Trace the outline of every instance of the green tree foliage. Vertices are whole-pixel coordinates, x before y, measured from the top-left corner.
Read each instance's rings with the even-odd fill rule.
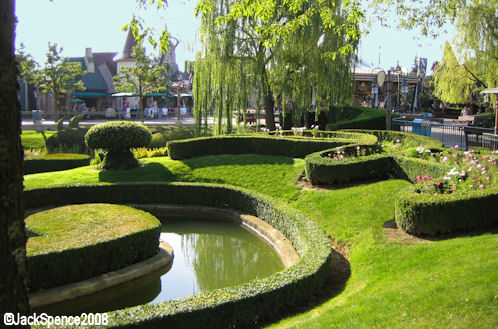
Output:
[[[471,89],[474,84],[473,80],[471,79],[467,70],[459,63],[449,42],[447,42],[445,47],[443,61],[437,64],[434,70],[433,81],[434,79],[434,94],[440,99],[445,102],[459,104],[469,102]]]
[[[56,43],[52,44],[49,41],[45,65],[42,69],[39,65],[29,54],[24,52],[24,46],[19,50],[17,56],[18,64],[20,68],[21,76],[27,83],[34,84],[38,89],[44,93],[49,93],[53,95],[55,102],[55,122],[58,118],[59,112],[58,96],[72,90],[85,90],[84,83],[77,79],[87,73],[81,69],[81,63],[69,62],[68,58],[62,56],[63,47],[58,48]]]
[[[200,0],[195,13],[201,16],[201,33],[202,51],[197,54],[194,82],[194,113],[198,130],[201,126],[202,118],[207,118],[208,113],[213,109],[215,118],[214,133],[231,132],[234,113],[245,118],[244,110],[251,104],[264,109],[267,129],[275,129],[273,113],[274,105],[292,106],[296,119],[306,113],[312,105],[316,105],[317,111],[328,110],[330,106],[346,102],[352,96],[352,83],[350,73],[352,57],[359,38],[359,21],[362,16],[355,1],[338,1],[305,0],[279,1],[272,0],[254,1],[222,0],[218,1]]]
[[[468,75],[475,83],[475,87],[480,88],[494,87],[498,86],[498,0],[436,0],[426,1],[396,0],[373,0],[373,7],[380,13],[389,8],[394,8],[400,18],[401,26],[407,28],[419,28],[424,35],[436,36],[443,32],[446,24],[455,24],[457,33],[454,41],[458,59],[463,65],[463,69],[467,71],[467,76],[458,73],[457,77],[465,77],[464,81],[454,82],[460,85],[466,85]]]
[[[166,66],[157,64],[155,60],[146,55],[144,47],[140,44],[133,48],[132,53],[132,58],[135,59],[135,67],[122,67],[117,76],[114,77],[116,90],[124,92],[129,92],[134,94],[138,94],[140,99],[139,104],[141,115],[141,121],[144,122],[144,94],[155,92],[162,92],[166,90],[169,82],[168,75],[168,71]]]

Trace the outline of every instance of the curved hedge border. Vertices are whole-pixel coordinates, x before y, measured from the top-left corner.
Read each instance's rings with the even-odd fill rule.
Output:
[[[437,195],[417,193],[406,191],[402,193],[395,206],[395,218],[397,225],[401,227],[408,232],[416,234],[434,235],[438,233],[446,233],[472,230],[490,227],[498,222],[498,187],[488,188],[488,189],[469,192],[465,194],[439,194]]]
[[[294,265],[282,271],[265,278],[234,287],[229,287],[171,301],[139,306],[113,312],[110,312],[110,321],[107,327],[118,328],[202,328],[254,327],[259,319],[274,315],[300,303],[320,289],[327,278],[330,269],[331,253],[328,239],[318,225],[299,212],[279,201],[258,193],[221,185],[195,184],[123,184],[121,185],[99,185],[50,188],[24,191],[25,207],[39,207],[49,204],[61,205],[76,200],[83,203],[96,202],[151,204],[155,203],[192,204],[215,207],[228,207],[260,218],[280,231],[289,239],[300,256],[300,260]]]
[[[90,156],[81,154],[50,154],[45,156],[25,159],[23,167],[24,174],[31,174],[45,172],[65,170],[90,165]]]
[[[149,258],[156,254],[158,250],[160,229],[161,225],[158,219],[146,212],[124,206],[105,204],[91,204],[91,213],[87,214],[88,210],[80,206],[69,206],[62,209],[50,209],[36,213],[26,218],[26,224],[28,229],[33,236],[28,240],[27,247],[28,275],[28,287],[32,292],[40,289],[44,289],[82,280],[122,268]],[[78,220],[78,216],[92,217],[91,221]],[[86,234],[80,229],[90,230],[92,234]],[[61,218],[61,222],[53,223],[56,218]],[[112,216],[119,216],[119,221],[115,220]],[[61,225],[65,227],[60,231]],[[94,232],[95,228],[100,231]]]
[[[418,159],[412,159],[417,161],[412,161],[405,157],[386,154],[371,154],[376,152],[375,148],[371,145],[358,143],[344,147],[338,147],[310,154],[305,158],[306,168],[306,177],[313,184],[326,184],[349,181],[368,178],[398,177],[411,180],[418,174],[413,174],[422,169],[430,168],[430,174],[438,173],[442,166],[434,165],[431,162]],[[409,139],[419,143],[419,145],[427,147],[442,147],[440,142],[431,138],[410,133],[376,130],[346,130],[350,132],[365,134],[371,134],[377,137],[379,142],[386,140],[390,141],[397,140],[403,141]],[[348,157],[341,159],[331,159],[328,154],[343,151],[348,155],[355,151],[355,147],[361,147],[369,156]]]
[[[311,153],[344,145],[353,144],[364,139],[366,144],[374,144],[377,142],[373,138],[365,135],[348,133],[332,134],[328,136],[320,136],[329,138],[307,138],[307,136],[294,136],[293,133],[289,132],[281,132],[282,136],[255,135],[241,136],[228,136],[205,137],[175,141],[171,141],[167,143],[169,154],[172,159],[178,160],[197,157],[201,156],[223,154],[262,154],[302,158]],[[329,136],[335,136],[332,141]]]
[[[412,140],[418,143],[418,146],[423,146],[427,148],[439,148],[445,145],[440,141],[427,136],[424,136],[412,133],[403,132],[395,131],[377,130],[355,129],[345,129],[344,132],[360,133],[365,134],[371,134],[377,137],[379,142],[386,141],[394,141],[399,140],[402,142],[406,139]]]
[[[448,195],[419,194],[409,190],[402,193],[395,206],[395,222],[406,231],[413,234],[424,234],[431,235],[442,233],[455,232],[488,227],[498,222],[498,188],[490,188],[483,191],[470,191],[465,194],[456,193]],[[339,147],[334,149],[313,153],[305,157],[306,167],[306,176],[312,184],[328,184],[368,178],[396,177],[414,182],[416,176],[424,174],[434,177],[441,177],[451,170],[452,166],[442,163],[437,163],[426,160],[391,154],[377,154],[339,159],[331,159],[328,155],[344,148],[348,154],[348,147]],[[442,147],[442,143],[431,138],[410,133],[387,131],[347,130],[351,132],[372,133],[381,141],[409,140],[427,148],[437,148]]]

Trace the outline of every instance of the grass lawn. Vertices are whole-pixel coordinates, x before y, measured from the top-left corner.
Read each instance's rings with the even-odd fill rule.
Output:
[[[222,155],[178,161],[165,157],[145,159],[146,166],[129,171],[101,172],[90,166],[52,173],[25,175],[26,189],[45,187],[52,185],[104,182],[110,183],[136,181],[193,181],[227,183],[262,192],[285,201],[314,219],[327,233],[331,238],[349,247],[350,278],[340,292],[323,297],[323,303],[268,326],[272,328],[498,328],[498,318],[498,256],[498,235],[489,233],[473,236],[464,236],[439,241],[409,242],[389,241],[383,233],[383,224],[394,218],[394,203],[398,191],[408,186],[408,182],[395,179],[327,190],[304,190],[294,183],[304,169],[304,160],[283,157],[251,155],[226,156]]]
[[[48,138],[56,133],[56,131],[43,131],[27,130],[23,130],[21,135],[21,139],[23,147],[26,149],[40,149],[45,148],[45,138],[48,139]]]

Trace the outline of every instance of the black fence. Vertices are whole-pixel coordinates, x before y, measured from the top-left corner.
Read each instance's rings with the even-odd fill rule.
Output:
[[[441,141],[448,147],[453,147],[457,145],[461,148],[466,149],[473,146],[476,147],[483,147],[491,149],[496,149],[498,145],[498,135],[494,135],[492,128],[486,128],[470,126],[456,125],[449,123],[442,123],[421,119],[410,120],[400,119],[392,119],[392,129],[398,131],[409,132],[431,137]]]

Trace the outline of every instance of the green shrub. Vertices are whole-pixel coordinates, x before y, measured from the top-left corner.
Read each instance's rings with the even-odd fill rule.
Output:
[[[326,125],[324,130],[358,129],[369,129],[386,130],[386,111],[372,108],[354,107],[352,108],[346,108],[339,112],[335,122],[331,122]],[[397,113],[392,113],[392,118],[399,117]]]
[[[321,150],[346,144],[346,141],[329,139],[292,138],[270,137],[261,135],[257,136],[223,136],[199,138],[168,142],[167,147],[171,158],[177,160],[209,155],[224,154],[264,154],[304,158],[307,154]]]
[[[395,218],[397,225],[410,233],[418,235],[433,235],[454,232],[460,232],[489,227],[498,223],[498,187],[497,187],[457,194],[435,194],[413,193],[411,189],[402,193],[396,203],[395,208]]]
[[[82,114],[78,114],[70,118],[70,119],[68,124],[69,128],[79,128],[79,123],[84,119],[84,115]]]
[[[307,179],[313,184],[328,184],[348,182],[359,180],[379,178],[384,178],[393,177],[396,172],[396,166],[391,156],[383,154],[373,154],[368,156],[352,157],[348,157],[336,160],[320,154],[314,153],[306,158],[305,171]]]
[[[413,147],[422,146],[426,148],[443,148],[443,143],[430,137],[420,135],[411,133],[395,131],[378,130],[356,129],[346,129],[345,132],[352,132],[375,135],[378,139],[379,142],[387,141],[392,142],[398,141],[405,146],[409,147]]]
[[[46,146],[49,153],[64,153],[68,152],[75,153],[83,153],[87,152],[84,136],[85,136],[86,130],[82,129],[67,128],[59,131],[55,134],[49,137],[46,142]]]
[[[157,253],[159,243],[160,223],[153,215],[130,207],[108,204],[85,204],[61,207],[39,212],[27,217],[25,221],[28,229],[31,233],[27,243],[28,279],[28,286],[31,291],[48,288],[85,279],[125,267],[151,257]]]
[[[156,203],[181,204],[191,204],[216,207],[226,207],[259,217],[283,233],[290,241],[301,258],[295,265],[267,277],[237,286],[205,292],[198,295],[170,301],[138,306],[109,313],[109,327],[144,328],[212,328],[245,327],[253,326],[267,316],[272,316],[304,302],[320,289],[329,276],[331,253],[328,239],[318,225],[301,213],[284,203],[258,193],[226,186],[201,184],[139,184],[79,186],[32,190],[23,192],[26,209],[45,206],[49,204],[58,205],[77,202],[98,202],[147,204]]]
[[[452,169],[452,166],[444,163],[439,163],[432,161],[422,159],[412,158],[396,155],[392,155],[397,165],[396,172],[396,177],[408,180],[414,182],[416,177],[422,175],[428,175],[434,177],[440,177],[444,175]]]
[[[127,169],[138,167],[139,163],[130,150],[132,148],[147,147],[151,141],[151,133],[145,126],[133,122],[123,121],[115,121],[96,125],[91,127],[85,136],[86,145],[91,149],[103,149],[108,150],[102,164],[102,168],[114,170]]]
[[[88,165],[90,164],[90,156],[83,154],[59,154],[48,154],[40,156],[34,157],[26,157],[24,160],[24,167],[23,165],[24,174],[30,174],[44,172],[65,170]]]

